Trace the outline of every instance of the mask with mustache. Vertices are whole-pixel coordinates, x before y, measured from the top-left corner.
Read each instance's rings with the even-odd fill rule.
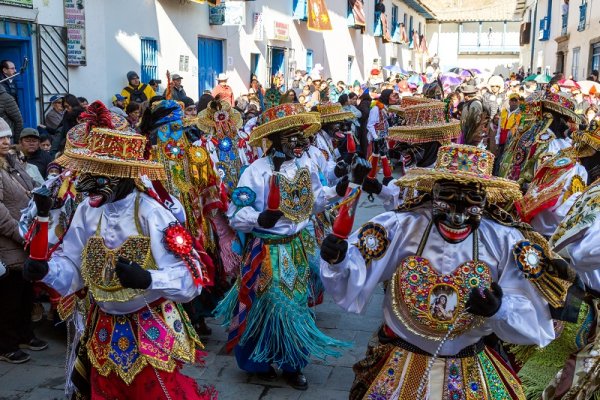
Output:
[[[270,138],[273,144],[272,148],[276,151],[282,153],[286,156],[286,159],[301,158],[303,154],[307,151],[311,141],[305,137],[303,133],[294,130],[274,135],[273,134]]]
[[[122,178],[110,177],[102,175],[83,174],[78,179],[76,186],[76,191],[81,193],[88,194],[90,206],[96,208],[106,204],[121,200],[131,193],[135,188],[134,180],[130,178]]]

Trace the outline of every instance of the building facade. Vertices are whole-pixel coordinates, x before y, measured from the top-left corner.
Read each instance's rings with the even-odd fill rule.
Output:
[[[592,71],[600,69],[600,0],[539,0],[528,2],[524,11],[521,26],[521,62],[530,68],[533,73],[540,71],[550,74],[561,72],[567,76],[571,76],[576,80],[584,80],[590,75]]]
[[[184,88],[189,96],[196,100],[204,90],[213,88],[218,73],[226,72],[235,94],[246,93],[251,75],[256,74],[266,87],[275,73],[283,73],[288,84],[296,69],[309,70],[318,63],[324,67],[323,75],[337,81],[365,81],[374,65],[397,65],[407,70],[422,71],[427,54],[425,43],[417,38],[426,38],[425,17],[400,0],[383,0],[390,41],[384,41],[380,12],[376,12],[376,0],[362,0],[366,24],[363,29],[356,26],[351,0],[327,1],[328,14],[333,30],[315,33],[307,28],[307,0],[287,0],[225,1],[221,9],[185,0],[8,0],[0,3],[0,15],[4,21],[4,36],[0,24],[0,58],[13,60],[18,69],[26,56],[30,66],[16,82],[23,94],[21,108],[29,127],[43,122],[43,115],[49,106],[48,101],[53,94],[69,93],[107,102],[127,84],[126,73],[131,70],[137,71],[143,80],[162,79],[164,88],[167,70],[182,75]]]

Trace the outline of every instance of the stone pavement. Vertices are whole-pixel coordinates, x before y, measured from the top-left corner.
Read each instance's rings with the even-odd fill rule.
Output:
[[[353,380],[352,365],[363,357],[368,342],[372,334],[381,322],[381,305],[383,298],[383,291],[379,287],[362,316],[343,312],[326,294],[324,302],[316,308],[317,324],[326,334],[338,339],[353,342],[352,348],[345,350],[340,358],[330,358],[325,361],[316,360],[307,366],[304,372],[309,382],[309,389],[305,391],[297,391],[289,387],[282,378],[272,383],[263,381],[238,369],[233,355],[225,353],[224,348],[227,336],[225,330],[213,320],[208,321],[213,331],[212,336],[203,339],[208,354],[205,367],[191,366],[185,367],[184,372],[193,377],[201,384],[214,385],[218,391],[220,399],[266,400],[270,399],[285,400],[313,399],[326,400],[336,400],[347,399],[349,389]],[[31,352],[31,361],[21,365],[16,365],[0,362],[0,400],[40,400],[63,399],[64,372],[66,344],[66,335],[46,322],[37,324],[36,333],[40,338],[49,341],[50,345],[47,350],[40,352]],[[359,226],[382,211],[380,204],[367,202],[364,193],[354,226]]]

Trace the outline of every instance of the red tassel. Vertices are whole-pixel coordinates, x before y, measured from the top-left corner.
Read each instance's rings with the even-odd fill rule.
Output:
[[[357,209],[358,201],[361,191],[357,188],[357,193],[352,197],[345,200],[339,208],[339,212],[333,223],[332,229],[334,235],[341,239],[347,239],[351,233],[354,222],[356,209]],[[351,189],[349,187],[346,196],[347,196]]]
[[[388,178],[392,176],[392,171],[390,163],[387,157],[388,156],[383,156],[382,159],[383,172],[384,178]]]
[[[48,256],[48,218],[41,219],[41,222],[39,218],[34,222],[35,225],[32,232],[32,236],[29,245],[30,254],[30,258],[36,260],[47,260]]]
[[[377,154],[372,154],[370,159],[371,165],[371,170],[368,175],[368,178],[372,179],[376,179],[377,173],[378,173],[379,161],[379,155]]]
[[[280,205],[280,191],[279,186],[277,181],[277,177],[274,173],[271,177],[268,197],[267,204],[267,209],[272,210],[278,210]]]
[[[356,152],[356,145],[353,134],[350,132],[346,132],[347,140],[346,142],[347,146],[347,152],[351,154],[357,153]]]

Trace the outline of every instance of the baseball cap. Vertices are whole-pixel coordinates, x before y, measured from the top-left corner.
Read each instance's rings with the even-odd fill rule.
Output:
[[[49,99],[50,103],[58,102],[56,101],[62,100],[63,96],[56,94],[58,95],[55,95],[51,96],[50,101]]]
[[[110,100],[114,103],[116,101],[124,101],[126,98],[120,94],[116,94],[112,96],[112,100]]]
[[[40,134],[39,133],[36,129],[32,128],[24,128],[21,132],[19,138],[22,139],[26,137],[35,137],[39,139],[40,138]]]
[[[181,75],[177,74],[173,74],[171,79],[174,80],[183,79],[183,77]]]

